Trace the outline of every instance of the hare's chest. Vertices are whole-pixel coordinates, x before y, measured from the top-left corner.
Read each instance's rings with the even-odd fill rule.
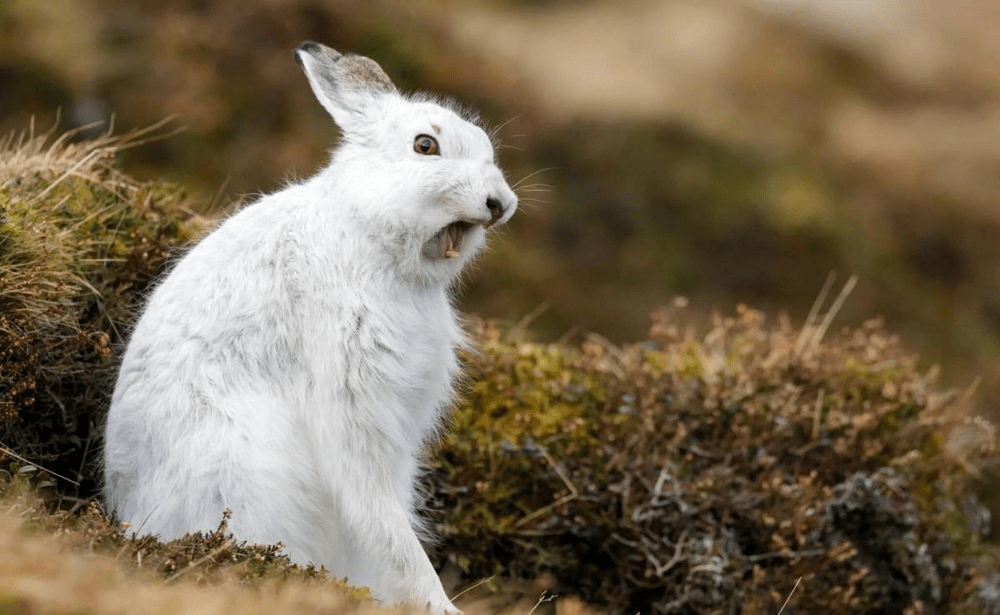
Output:
[[[399,363],[402,368],[396,383],[401,394],[416,402],[414,407],[426,407],[433,409],[447,402],[451,395],[453,378],[458,369],[455,351],[455,341],[449,333],[448,323],[439,323],[427,318],[421,323],[414,323],[405,339],[399,359]]]
[[[396,303],[387,311],[384,304],[366,303],[345,308],[331,324],[329,340],[316,352],[324,357],[321,381],[325,383],[333,397],[355,407],[355,412],[371,413],[373,418],[394,423],[401,429],[415,435],[422,433],[432,425],[451,399],[453,379],[459,368],[454,346],[460,341],[460,333],[451,311],[432,304]]]

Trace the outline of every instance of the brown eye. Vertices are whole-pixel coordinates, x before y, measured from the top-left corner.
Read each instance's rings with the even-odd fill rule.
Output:
[[[424,155],[439,155],[439,146],[437,140],[431,136],[422,134],[417,136],[414,142],[414,151]]]

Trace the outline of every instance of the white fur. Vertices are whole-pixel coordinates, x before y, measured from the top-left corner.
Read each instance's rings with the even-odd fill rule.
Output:
[[[455,349],[465,343],[448,292],[462,267],[486,239],[481,225],[468,232],[458,258],[427,257],[421,248],[453,220],[488,221],[487,197],[498,199],[506,209],[498,224],[512,216],[518,202],[497,166],[488,135],[450,109],[428,100],[399,95],[372,61],[308,43],[296,52],[312,87],[345,133],[328,166],[310,180],[265,197],[234,215],[189,252],[152,294],[125,353],[107,421],[105,454],[106,502],[111,512],[136,532],[172,539],[189,532],[214,530],[226,508],[233,510],[229,528],[237,539],[260,543],[282,542],[294,562],[318,564],[358,585],[368,586],[383,602],[428,605],[435,611],[455,611],[415,534],[414,483],[423,446],[432,437],[450,403],[458,366]],[[412,144],[419,133],[435,136],[441,145],[438,157],[418,154]]]

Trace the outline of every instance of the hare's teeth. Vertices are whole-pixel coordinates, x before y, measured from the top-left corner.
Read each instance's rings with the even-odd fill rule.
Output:
[[[440,256],[443,258],[448,258],[448,253],[452,250],[451,245],[451,240],[450,229],[446,226],[441,236],[440,242],[441,250]]]
[[[443,256],[450,259],[459,257],[458,247],[460,245],[462,229],[457,223],[448,226],[444,235],[443,250]]]

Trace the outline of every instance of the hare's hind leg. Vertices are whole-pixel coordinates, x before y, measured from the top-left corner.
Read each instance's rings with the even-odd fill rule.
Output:
[[[220,404],[220,413],[232,417],[232,422],[216,434],[214,443],[205,443],[216,449],[217,455],[213,460],[214,470],[210,482],[216,486],[220,514],[225,508],[231,511],[228,528],[236,540],[259,544],[283,544],[283,550],[295,563],[322,565],[335,575],[346,576],[345,565],[353,559],[351,550],[342,538],[336,518],[336,507],[329,488],[316,469],[314,447],[301,423],[294,418],[298,412],[293,402],[276,397],[244,394],[237,399],[226,400]],[[213,497],[210,493],[202,492],[202,497]]]
[[[108,508],[117,520],[125,524],[129,532],[139,535],[153,534],[163,540],[171,540],[192,532],[208,532],[217,528],[222,518],[223,505],[214,464],[208,459],[172,454],[164,455],[162,446],[147,439],[146,446],[123,446],[121,441],[116,442],[119,449],[131,449],[129,454],[108,456],[105,491]]]
[[[157,390],[155,395],[140,395],[136,391],[151,388],[135,386],[117,397],[108,415],[104,456],[105,466],[105,498],[108,511],[120,522],[127,524],[128,532],[140,535],[152,534],[167,541],[191,532],[215,530],[221,519],[222,508],[218,485],[218,448],[215,436],[222,426],[212,424],[178,403],[185,398],[170,391]]]

